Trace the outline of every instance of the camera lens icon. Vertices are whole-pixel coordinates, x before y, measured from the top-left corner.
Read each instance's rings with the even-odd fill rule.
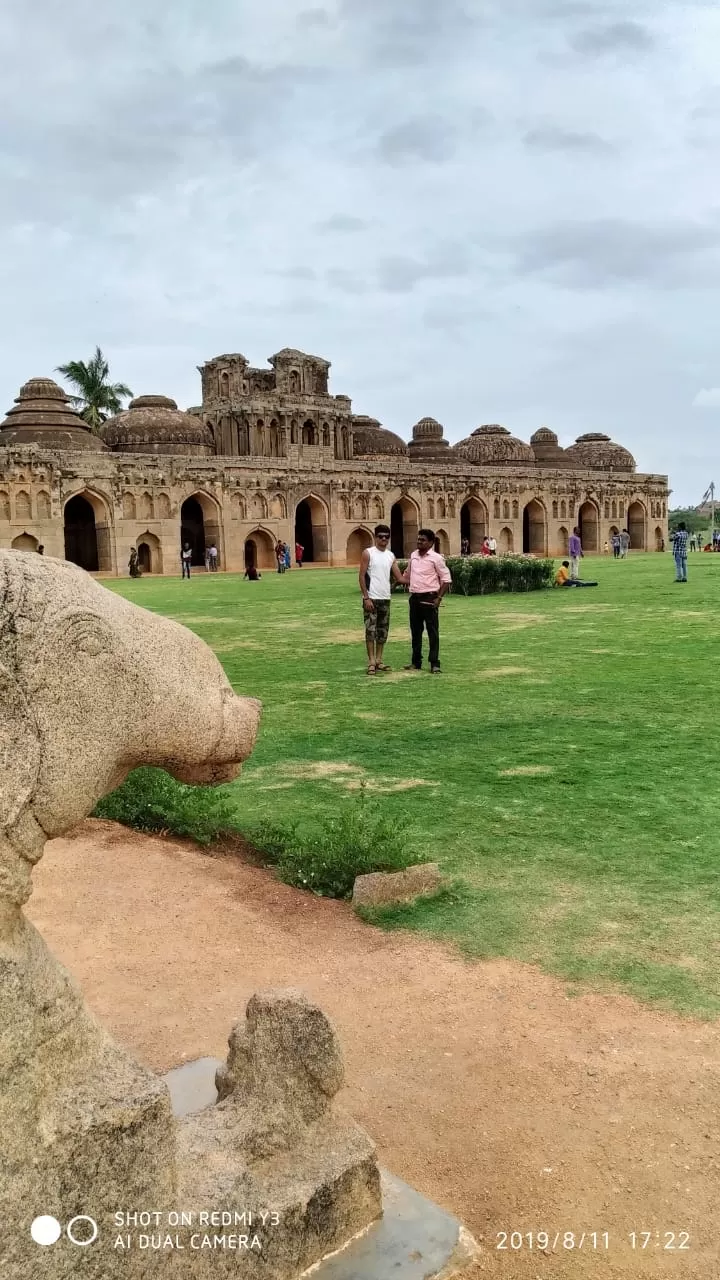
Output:
[[[74,1217],[69,1221],[65,1229],[65,1233],[72,1244],[81,1247],[86,1247],[94,1242],[98,1237],[99,1231],[97,1223],[93,1218],[87,1215],[82,1214]],[[62,1234],[62,1224],[52,1215],[40,1215],[33,1220],[30,1229],[31,1238],[39,1245],[48,1246],[55,1244]]]

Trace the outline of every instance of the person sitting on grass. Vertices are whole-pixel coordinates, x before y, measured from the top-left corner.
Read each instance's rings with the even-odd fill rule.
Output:
[[[586,582],[570,576],[570,564],[568,560],[564,560],[561,565],[555,576],[555,585],[559,587],[594,587],[599,584],[596,582]]]

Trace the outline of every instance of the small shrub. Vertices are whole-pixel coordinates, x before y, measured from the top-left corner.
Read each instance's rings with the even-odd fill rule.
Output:
[[[478,595],[502,592],[523,592],[542,589],[552,586],[554,563],[552,559],[541,559],[529,556],[504,555],[487,557],[479,556],[447,557],[446,563],[453,580],[451,590],[452,594]],[[403,573],[407,566],[407,560],[399,560],[398,565]],[[395,590],[406,589],[395,586]]]
[[[361,790],[358,798],[343,803],[335,814],[313,824],[282,827],[263,825],[247,833],[266,861],[274,865],[279,877],[287,883],[322,896],[350,898],[356,876],[376,871],[394,872],[427,859],[411,848],[408,825],[382,815]]]
[[[143,767],[133,771],[119,788],[101,800],[94,810],[94,816],[116,821],[130,827],[149,832],[166,831],[195,840],[199,844],[207,846],[225,832],[238,829],[230,794],[222,787],[191,786],[180,783],[163,770],[151,767]]]

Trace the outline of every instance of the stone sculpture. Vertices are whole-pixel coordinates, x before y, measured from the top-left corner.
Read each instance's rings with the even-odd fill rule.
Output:
[[[265,993],[250,1002],[247,1025],[233,1031],[227,1065],[218,1082],[222,1102],[176,1124],[166,1085],[115,1043],[85,1006],[81,993],[21,911],[31,892],[31,873],[48,839],[67,831],[138,764],[157,764],[185,783],[215,783],[231,779],[254,748],[260,703],[235,695],[214,655],[198,637],[179,625],[131,605],[67,562],[16,552],[0,552],[0,1014],[0,1272],[5,1280],[74,1278],[142,1280],[152,1276],[236,1276],[256,1280],[289,1280],[362,1229],[380,1214],[380,1189],[373,1145],[361,1130],[329,1105],[343,1078],[338,1041],[322,1013],[296,993]],[[200,1212],[277,1212],[278,1223],[259,1227],[261,1250],[192,1251]],[[79,1214],[95,1220],[99,1236],[91,1245],[73,1245],[65,1235],[45,1250],[30,1237],[31,1222],[44,1213],[64,1224]],[[152,1211],[160,1216],[151,1231],[176,1241],[159,1249],[139,1249],[137,1237],[117,1225],[116,1214]],[[169,1215],[182,1210],[192,1221],[171,1232]],[[91,1229],[83,1218],[74,1234]]]

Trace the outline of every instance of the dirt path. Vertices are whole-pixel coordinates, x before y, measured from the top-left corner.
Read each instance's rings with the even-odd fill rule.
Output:
[[[268,873],[228,857],[209,857],[182,843],[144,837],[107,823],[88,821],[69,839],[53,841],[37,869],[29,914],[57,954],[80,981],[89,1004],[113,1033],[158,1071],[203,1055],[225,1056],[227,1035],[252,992],[264,986],[298,986],[320,1003],[336,1022],[346,1051],[348,1081],[342,1104],[373,1134],[383,1164],[459,1216],[485,1247],[473,1277],[689,1277],[710,1280],[718,1276],[720,1163],[717,1101],[720,1090],[720,1028],[647,1011],[629,998],[589,995],[569,1000],[561,983],[512,962],[466,963],[444,947],[409,936],[386,935],[359,922],[346,904],[315,899],[278,884]],[[499,1251],[498,1232],[610,1232],[610,1247],[592,1250],[589,1238],[575,1252]],[[655,1232],[690,1232],[690,1249],[671,1253],[656,1245]],[[646,1251],[629,1249],[629,1232],[653,1232]]]

